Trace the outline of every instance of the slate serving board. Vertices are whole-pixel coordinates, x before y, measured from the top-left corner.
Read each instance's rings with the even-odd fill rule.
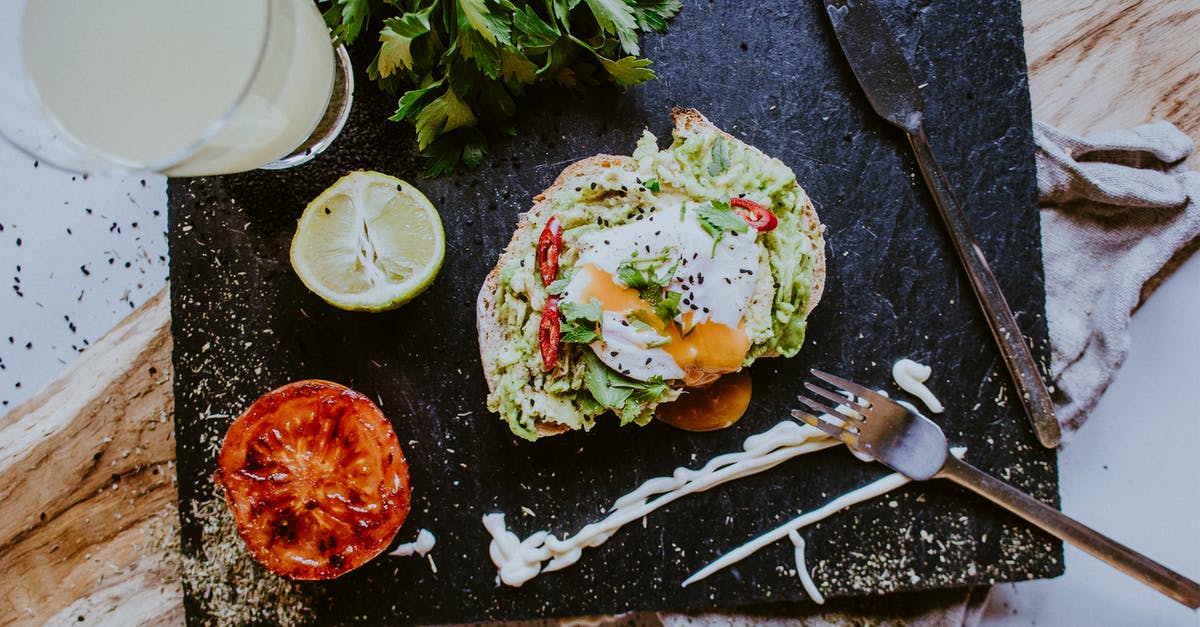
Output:
[[[622,94],[535,91],[523,102],[519,136],[496,144],[479,170],[421,181],[411,129],[385,121],[395,105],[359,72],[354,112],[343,135],[326,154],[295,170],[173,181],[169,184],[172,315],[180,498],[185,554],[199,553],[200,525],[190,505],[211,498],[216,449],[230,420],[259,394],[297,378],[336,380],[376,398],[394,425],[411,465],[414,507],[396,542],[410,541],[421,527],[436,533],[435,574],[424,559],[383,557],[335,582],[305,585],[320,621],[435,622],[734,606],[805,599],[793,573],[791,544],[780,543],[699,584],[682,589],[678,582],[725,551],[886,472],[835,449],[799,458],[769,472],[684,499],[627,528],[562,572],[540,576],[519,589],[497,586],[481,515],[502,510],[520,536],[541,528],[571,534],[641,482],[740,448],[743,439],[784,419],[808,367],[818,367],[893,391],[889,365],[906,356],[933,366],[931,388],[950,409],[936,418],[971,462],[1057,505],[1055,452],[1039,448],[956,261],[902,137],[873,116],[838,51],[819,2],[688,3],[667,34],[647,36],[643,47],[660,79]],[[509,237],[517,215],[569,162],[598,152],[627,154],[647,126],[666,143],[673,105],[697,108],[725,129],[792,166],[828,227],[829,286],[811,321],[807,345],[796,359],[761,361],[752,368],[754,397],[748,414],[733,429],[693,435],[659,424],[619,429],[606,420],[595,429],[527,444],[484,408],[486,390],[477,353],[473,312],[477,289]],[[890,0],[881,3],[924,89],[931,142],[958,190],[986,253],[1040,362],[1049,363],[1029,105],[1018,0],[948,3]],[[804,530],[813,577],[827,596],[863,595],[1061,575],[1061,545],[978,499],[946,484],[913,485]],[[413,181],[441,209],[448,249],[439,279],[427,293],[397,311],[373,315],[336,310],[308,292],[290,270],[287,252],[296,218],[307,202],[347,170],[377,169]],[[189,618],[203,619],[202,591],[185,571]],[[372,49],[354,50],[358,69],[366,67]]]

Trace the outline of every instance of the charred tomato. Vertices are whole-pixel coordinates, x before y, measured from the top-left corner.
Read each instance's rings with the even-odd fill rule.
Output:
[[[229,427],[219,456],[216,480],[223,487],[239,533],[256,560],[278,575],[299,580],[333,579],[358,567],[375,557],[392,541],[410,509],[410,490],[407,464],[394,431],[378,407],[365,395],[328,381],[305,380],[285,385],[260,397]]]

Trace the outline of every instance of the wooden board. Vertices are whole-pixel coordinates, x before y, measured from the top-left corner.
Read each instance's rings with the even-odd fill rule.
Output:
[[[1025,40],[1035,116],[1075,132],[1111,129],[1164,116],[1195,138],[1200,136],[1200,81],[1163,80],[1162,76],[1195,68],[1200,52],[1200,19],[1183,3],[1095,3],[1078,0],[1070,2],[1024,2]],[[85,616],[87,624],[182,623],[182,594],[175,571],[168,567],[142,571],[145,577],[126,585],[112,585],[118,573],[141,568],[152,559],[170,560],[169,552],[145,551],[147,531],[173,533],[175,516],[158,517],[163,501],[148,499],[125,500],[120,520],[111,511],[112,490],[101,491],[95,483],[59,504],[57,518],[39,519],[48,502],[35,491],[6,493],[6,525],[0,535],[0,577],[6,581],[63,582],[62,586],[15,586],[0,602],[0,623],[38,625]],[[119,429],[117,416],[86,409],[93,403],[79,401],[80,393],[61,394],[67,380],[100,380],[99,374],[116,368],[125,374],[108,378],[86,398],[124,398],[126,379],[153,368],[170,379],[169,311],[165,291],[108,334],[35,398],[0,418],[0,486],[16,483],[31,475],[49,484],[66,475],[60,466],[47,465],[47,449],[13,444],[24,440],[28,416],[58,415],[41,438],[56,442],[51,451],[82,449],[81,461],[108,450],[133,451],[142,441],[140,430]],[[171,384],[144,387],[144,402],[124,407],[125,423],[144,423],[166,412],[167,422],[156,429],[169,432],[173,427]],[[168,495],[163,499],[173,508],[174,476],[169,465],[175,452],[169,448],[154,455],[161,472],[140,475],[144,489]],[[1078,103],[1078,90],[1058,89],[1059,84],[1089,85],[1098,81],[1115,86],[1115,93]],[[55,520],[87,521],[87,530],[60,528]],[[95,436],[76,438],[55,436],[64,433],[83,433],[95,428]],[[1135,45],[1113,45],[1114,41],[1139,42]],[[130,334],[130,327],[151,331]],[[109,516],[92,516],[106,510]]]

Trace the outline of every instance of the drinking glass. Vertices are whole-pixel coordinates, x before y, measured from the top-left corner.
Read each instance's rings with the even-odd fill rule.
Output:
[[[312,0],[0,0],[0,136],[42,162],[84,173],[151,171],[177,177],[222,174],[262,168],[286,168],[308,161],[334,141],[349,114],[354,84],[345,48],[332,46],[329,32]]]

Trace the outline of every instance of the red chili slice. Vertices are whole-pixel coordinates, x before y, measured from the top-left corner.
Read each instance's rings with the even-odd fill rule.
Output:
[[[548,371],[552,370],[557,361],[561,328],[559,317],[559,298],[555,296],[549,296],[546,301],[539,327],[539,338],[540,350],[544,369]]]
[[[557,216],[552,216],[546,224],[540,235],[536,252],[536,260],[544,286],[548,286],[554,281],[557,274],[562,243],[562,226]]]
[[[777,227],[778,221],[776,215],[771,212],[769,208],[744,198],[732,197],[729,202],[735,213],[741,217],[753,228],[761,232],[770,231]]]

